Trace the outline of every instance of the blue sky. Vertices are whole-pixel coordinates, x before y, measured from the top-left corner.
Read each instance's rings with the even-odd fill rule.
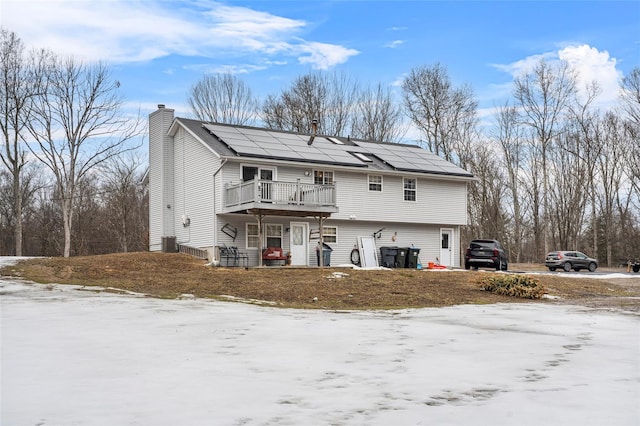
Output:
[[[95,0],[65,1],[1,0],[0,5],[0,23],[3,28],[16,32],[28,47],[47,47],[61,54],[73,54],[80,58],[104,60],[111,65],[130,107],[141,108],[145,115],[162,102],[184,117],[189,114],[186,102],[189,87],[207,72],[232,72],[241,76],[260,99],[288,87],[294,78],[315,70],[341,70],[365,84],[385,84],[399,91],[398,84],[412,68],[439,62],[446,66],[455,85],[471,84],[482,109],[486,112],[509,96],[513,76],[528,68],[540,58],[570,60],[585,81],[597,78],[603,89],[602,104],[610,103],[616,96],[616,85],[623,74],[640,65],[640,2],[636,1],[364,1],[239,1]]]

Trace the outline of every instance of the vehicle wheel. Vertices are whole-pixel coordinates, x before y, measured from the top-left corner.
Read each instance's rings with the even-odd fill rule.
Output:
[[[470,269],[470,265],[467,263],[466,262],[464,266],[466,270],[469,270]]]
[[[588,268],[589,272],[595,272],[597,267],[597,265],[593,262],[589,264]]]
[[[556,271],[556,267],[549,267],[549,270],[553,272],[554,271]]]
[[[359,250],[356,248],[354,248],[351,253],[350,257],[351,263],[357,266],[360,266],[360,257]]]
[[[571,263],[567,262],[563,265],[563,269],[565,272],[569,272],[572,268],[570,267],[572,266]]]
[[[640,271],[640,265],[634,265],[632,269],[633,269],[633,272],[637,272],[636,273]]]
[[[502,261],[498,261],[497,265],[495,265],[496,272],[497,271],[501,271],[502,269]]]
[[[506,271],[508,270],[508,262],[505,262],[503,265],[503,270]]]

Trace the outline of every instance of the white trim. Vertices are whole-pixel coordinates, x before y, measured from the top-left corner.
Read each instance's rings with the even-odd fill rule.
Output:
[[[335,244],[337,245],[339,240],[338,237],[338,226],[334,225],[324,225],[323,228],[323,238],[325,243],[330,243]],[[327,236],[331,236],[333,237],[334,235],[331,234],[327,235],[325,230],[328,228],[332,228],[335,229],[335,236],[336,241],[334,242],[325,241]]]
[[[248,227],[251,225],[258,227],[258,223],[256,222],[246,222],[245,225],[245,248],[249,250],[257,250],[260,248],[258,247],[254,247],[252,246],[250,247],[248,242],[250,234],[249,235]],[[252,237],[255,234],[251,234]],[[259,237],[259,233],[257,236]]]
[[[176,129],[173,128],[178,124],[179,124],[181,128],[191,135],[191,136],[211,152],[218,158],[222,158],[222,156],[207,144],[199,137],[195,134],[187,127],[182,124],[179,117],[176,117],[167,132],[167,136],[168,135],[174,138]]]
[[[441,227],[440,230],[440,245],[439,243],[440,250],[440,254],[439,259],[441,263],[446,266],[455,266],[455,231],[453,228],[449,228]],[[443,259],[442,252],[443,254],[442,241],[442,237],[444,232],[449,232],[449,260],[448,264],[443,263]]]
[[[239,168],[240,178],[242,181],[243,173],[243,168],[246,167],[256,168],[257,169],[259,178],[260,178],[260,174],[262,170],[268,170],[272,171],[273,179],[271,180],[277,180],[277,166],[266,166],[264,167],[259,164],[252,163],[240,162],[239,164]]]
[[[381,193],[383,192],[384,184],[384,177],[383,175],[378,173],[374,174],[375,173],[369,173],[371,174],[367,174],[367,186],[368,192]],[[372,190],[370,186],[371,184],[370,178],[373,176],[380,177],[380,190]],[[376,184],[378,183],[373,183]]]
[[[417,178],[409,177],[403,177],[402,180],[402,194],[403,202],[416,203],[418,202],[418,196],[417,198],[418,192],[418,180]],[[415,188],[411,190],[414,191],[415,195],[415,199],[413,200],[409,200],[405,199],[405,195],[404,193],[406,189],[405,188],[405,180],[409,180],[410,179],[415,181]]]
[[[309,252],[310,242],[308,238],[309,230],[309,223],[305,222],[293,222],[293,221],[289,223],[290,230],[289,243],[289,250],[291,255],[292,265],[296,265],[295,260],[296,260],[295,255],[293,251],[294,246],[293,243],[293,235],[292,228],[295,226],[302,226],[303,230],[302,235],[304,250],[305,251],[301,257],[303,259],[303,263],[299,264],[301,266],[309,266]]]

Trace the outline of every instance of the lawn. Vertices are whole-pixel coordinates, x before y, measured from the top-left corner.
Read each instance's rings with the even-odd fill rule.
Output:
[[[134,253],[65,258],[33,258],[0,269],[0,274],[42,283],[76,284],[100,291],[130,291],[162,298],[192,297],[248,301],[286,308],[303,308],[341,310],[362,309],[388,309],[450,306],[464,304],[489,304],[510,302],[579,304],[587,306],[640,311],[640,279],[635,275],[605,275],[579,276],[574,273],[559,273],[549,274],[539,265],[510,265],[512,270],[530,274],[546,288],[548,296],[538,300],[524,299],[498,295],[480,289],[479,281],[492,271],[439,271],[402,269],[386,270],[362,270],[346,268],[301,268],[285,267],[239,268],[211,267],[205,261],[182,254],[140,252]]]

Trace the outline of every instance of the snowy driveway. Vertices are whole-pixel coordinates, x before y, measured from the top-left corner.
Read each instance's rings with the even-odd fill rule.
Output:
[[[72,286],[47,286],[0,279],[1,361],[1,425],[391,425],[640,425],[640,316],[596,311],[575,307],[535,304],[510,304],[378,312],[338,312],[287,310],[196,299],[170,300],[84,291]]]

